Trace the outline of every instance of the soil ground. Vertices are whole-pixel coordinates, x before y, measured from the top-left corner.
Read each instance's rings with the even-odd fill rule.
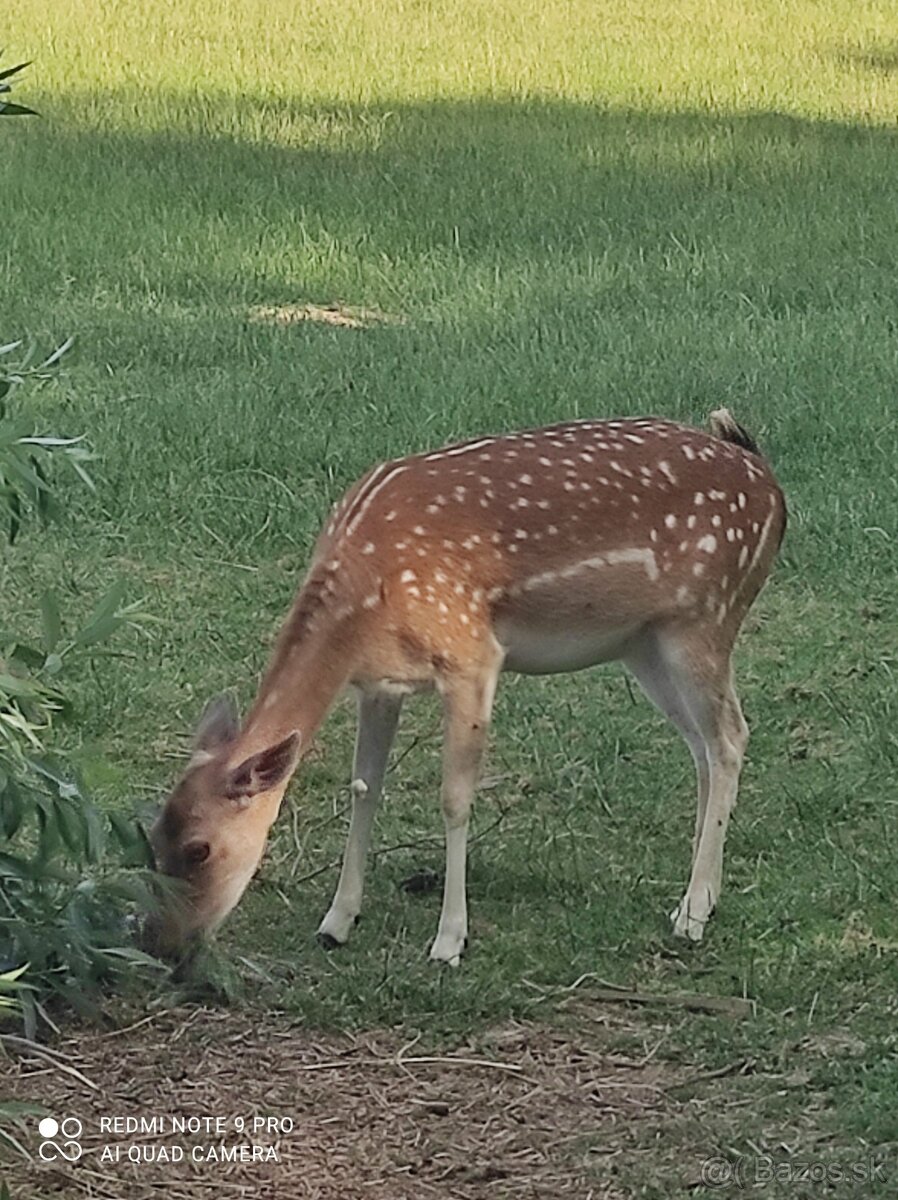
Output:
[[[684,1073],[658,1063],[651,1053],[633,1058],[608,1050],[608,1025],[599,1021],[587,1038],[532,1024],[510,1024],[471,1043],[431,1056],[389,1032],[319,1037],[272,1016],[257,1025],[245,1014],[186,1009],[167,1011],[113,1033],[81,1031],[40,1052],[24,1046],[10,1062],[15,1099],[39,1103],[57,1118],[74,1115],[83,1123],[83,1156],[75,1163],[39,1163],[37,1133],[28,1145],[35,1155],[33,1164],[17,1163],[10,1174],[13,1196],[136,1200],[250,1196],[274,1200],[410,1200],[425,1197],[615,1197],[627,1195],[614,1184],[616,1158],[634,1151],[635,1143],[655,1140],[682,1115],[682,1104],[668,1091]],[[252,1144],[275,1148],[277,1161],[239,1163],[208,1161],[210,1147]],[[171,1133],[175,1117],[225,1118],[226,1132]],[[147,1133],[102,1130],[101,1118],[158,1118],[157,1129]],[[238,1116],[251,1127],[254,1116],[293,1120],[293,1131],[237,1132]],[[170,1163],[128,1161],[128,1148],[138,1146],[148,1155],[183,1146],[186,1159]]]

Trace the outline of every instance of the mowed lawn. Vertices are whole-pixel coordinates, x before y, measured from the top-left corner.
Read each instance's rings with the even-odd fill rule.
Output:
[[[43,114],[1,127],[3,342],[26,334],[47,349],[74,333],[77,347],[36,399],[39,430],[88,434],[96,453],[97,494],[65,479],[66,519],[49,537],[23,537],[0,564],[3,609],[27,625],[38,586],[55,585],[74,618],[119,576],[152,618],[144,637],[123,638],[78,685],[79,733],[66,735],[102,801],[124,807],[158,796],[175,775],[193,722],[208,695],[231,686],[246,704],[328,506],[371,462],[461,437],[573,417],[657,414],[696,423],[724,404],[759,437],[787,492],[791,523],[776,573],[745,627],[736,665],[753,737],[728,846],[724,900],[701,948],[673,942],[666,921],[687,880],[694,800],[688,751],[615,667],[553,679],[504,679],[470,861],[471,948],[460,971],[438,970],[425,960],[440,900],[400,888],[416,870],[441,867],[438,709],[429,699],[409,703],[377,832],[365,914],[349,948],[327,956],[313,938],[335,882],[348,802],[353,708],[342,702],[294,784],[263,869],[220,941],[250,981],[251,1003],[277,1006],[315,1027],[398,1026],[439,1036],[482,1030],[515,1014],[552,1021],[563,990],[584,975],[650,991],[748,996],[757,1015],[740,1023],[671,1010],[661,1054],[712,1070],[746,1058],[766,1081],[729,1146],[791,1127],[812,1102],[816,1129],[844,1150],[894,1145],[898,929],[898,15],[890,2],[563,3],[246,2],[30,0],[5,34],[4,64],[34,58],[18,96]]]

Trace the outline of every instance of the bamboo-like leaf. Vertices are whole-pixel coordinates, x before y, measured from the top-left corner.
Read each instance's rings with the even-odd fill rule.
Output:
[[[45,482],[38,474],[34,472],[29,462],[19,454],[6,455],[4,467],[7,473],[15,475],[20,482],[33,490],[35,494],[47,486]]]
[[[5,972],[0,977],[0,982],[5,986],[15,984],[18,986],[23,986],[16,983],[24,974],[27,970],[29,965],[27,963],[19,967]]]
[[[104,853],[106,840],[104,828],[96,809],[92,804],[88,804],[84,810],[85,834],[85,851],[88,862],[95,865],[100,862]]]
[[[96,486],[92,478],[82,465],[86,461],[90,461],[92,457],[90,453],[79,447],[75,447],[64,451],[71,466],[82,481],[92,491],[96,491]]]
[[[31,1156],[22,1144],[8,1131],[0,1127],[0,1144],[5,1143],[22,1156],[31,1160]],[[0,1200],[11,1200],[11,1195],[5,1182],[0,1182]]]
[[[155,861],[153,851],[143,826],[135,819],[114,810],[108,813],[111,830],[120,848],[123,864],[129,867],[143,867],[152,869]]]
[[[34,695],[35,687],[34,683],[26,678],[20,678],[7,673],[0,673],[0,694],[4,694],[8,697],[30,697]]]
[[[18,444],[29,445],[34,445],[46,448],[53,448],[73,446],[83,442],[85,440],[86,434],[81,436],[72,438],[61,438],[49,436],[44,437],[34,436],[21,437],[17,439]]]
[[[0,117],[5,116],[38,115],[36,111],[21,105],[7,102],[0,102]]]
[[[38,1002],[34,994],[26,991],[21,998],[24,1032],[26,1039],[33,1042],[37,1035],[37,1019],[39,1013],[46,1018],[45,1010]]]
[[[77,783],[72,780],[63,766],[49,757],[31,758],[29,762],[32,768],[43,777],[54,784],[59,795],[66,799],[83,799]]]
[[[86,850],[86,833],[84,813],[74,808],[67,798],[61,796],[56,799],[54,806],[57,824],[63,844],[76,859]]]
[[[39,1115],[43,1115],[46,1111],[44,1106],[22,1101],[4,1101],[0,1110],[0,1116],[11,1118],[15,1120],[21,1117]]]
[[[66,341],[55,350],[51,354],[36,370],[41,371],[54,364],[71,348],[75,340],[74,336],[69,336]]]
[[[121,625],[123,618],[118,615],[118,610],[125,593],[125,580],[119,580],[106,594],[97,606],[85,626],[75,636],[73,641],[80,646],[88,646],[105,639]]]
[[[26,862],[17,856],[1,851],[0,852],[0,878],[4,877],[22,880],[26,880],[30,878],[30,871]]]
[[[48,810],[45,806],[40,806],[37,810],[39,843],[38,853],[40,862],[45,864],[56,855],[62,844],[60,829],[56,814],[52,808]]]
[[[35,647],[20,642],[16,642],[10,646],[7,656],[7,663],[10,668],[17,663],[31,670],[38,670],[45,665],[45,654]]]
[[[27,61],[10,68],[0,71],[0,80],[6,79],[23,70],[31,64],[31,61]]]
[[[156,969],[165,969],[163,964],[156,958],[134,947],[107,947],[101,949],[101,954]]]
[[[11,841],[18,831],[24,818],[25,812],[24,798],[16,780],[10,776],[6,780],[0,796],[0,832],[7,841]]]
[[[40,742],[32,726],[23,715],[14,709],[4,711],[0,709],[0,723],[21,734],[34,748],[40,748]]]
[[[21,527],[21,500],[18,492],[13,492],[8,495],[7,502],[9,513],[8,540],[10,545],[14,544]]]

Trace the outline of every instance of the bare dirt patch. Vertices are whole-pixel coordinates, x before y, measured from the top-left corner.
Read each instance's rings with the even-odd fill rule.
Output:
[[[250,321],[286,325],[310,322],[343,328],[364,329],[378,326],[404,324],[403,318],[395,314],[386,313],[378,309],[334,303],[325,305],[318,305],[310,303],[269,306],[256,306],[250,309],[248,315]]]
[[[257,1024],[246,1014],[195,1009],[162,1012],[133,1028],[108,1034],[87,1031],[59,1042],[46,1057],[23,1047],[3,1065],[5,1094],[42,1104],[54,1117],[75,1116],[84,1124],[82,1157],[75,1164],[39,1162],[37,1128],[25,1140],[36,1161],[6,1163],[14,1200],[37,1196],[62,1200],[137,1200],[251,1196],[269,1200],[413,1200],[434,1196],[472,1200],[483,1197],[617,1199],[628,1194],[614,1183],[614,1161],[625,1143],[650,1141],[676,1114],[681,1102],[669,1095],[679,1072],[647,1055],[632,1058],[538,1025],[513,1024],[468,1044],[433,1054],[391,1032],[346,1036],[320,1036],[270,1016]],[[208,1161],[207,1148],[252,1143],[277,1149],[277,1162]],[[291,1133],[239,1134],[234,1118],[251,1123],[254,1116],[290,1117],[296,1125]],[[161,1118],[161,1132],[101,1132],[101,1117]],[[172,1133],[173,1117],[227,1118],[227,1133]],[[162,1147],[184,1150],[179,1162],[130,1162],[129,1147],[137,1145],[151,1158]],[[107,1144],[118,1161],[100,1155]]]

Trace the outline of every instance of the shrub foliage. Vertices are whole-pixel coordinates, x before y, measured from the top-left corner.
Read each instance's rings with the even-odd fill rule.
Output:
[[[24,1012],[26,1028],[32,1035],[47,1005],[60,999],[84,1015],[94,1015],[96,985],[151,960],[129,944],[128,912],[150,904],[149,846],[138,822],[119,813],[102,814],[87,794],[75,771],[47,749],[55,723],[73,715],[65,684],[67,673],[119,629],[137,620],[136,607],[123,605],[124,589],[120,583],[103,596],[81,628],[67,630],[56,595],[48,590],[34,600],[41,613],[41,638],[27,638],[11,627],[0,627],[0,974],[0,1007],[16,1000]],[[59,499],[52,486],[54,464],[62,459],[91,487],[86,465],[90,455],[82,439],[28,434],[24,414],[14,402],[24,385],[46,376],[68,348],[68,342],[36,367],[20,361],[0,372],[0,501],[8,521],[8,541],[14,542],[28,516],[45,521],[59,513]],[[11,362],[21,344],[14,342],[0,348],[1,361]]]

